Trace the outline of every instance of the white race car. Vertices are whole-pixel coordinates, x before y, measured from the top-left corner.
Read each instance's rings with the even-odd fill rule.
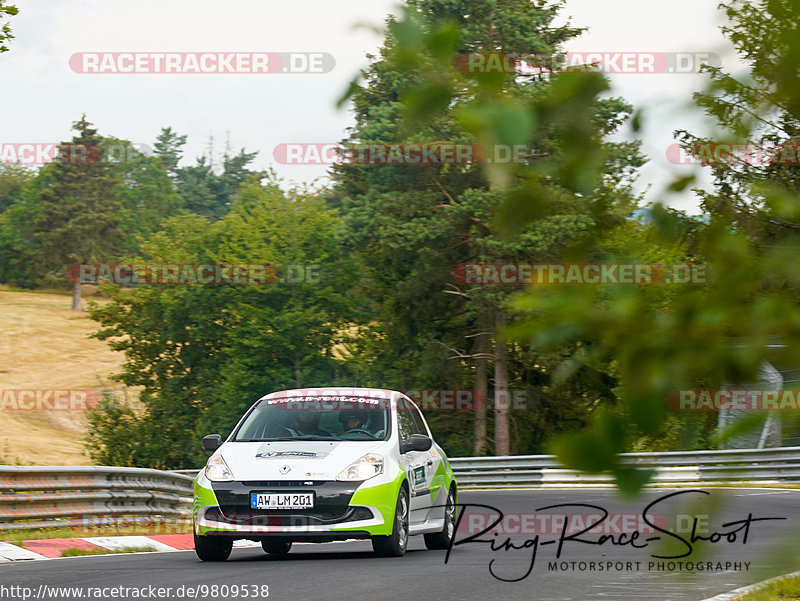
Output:
[[[204,437],[203,448],[214,453],[196,478],[194,490],[194,539],[197,556],[203,561],[224,561],[230,555],[234,539],[258,540],[267,554],[288,554],[293,542],[326,542],[349,539],[371,539],[374,551],[381,555],[404,556],[409,535],[423,534],[428,549],[448,549],[454,535],[457,483],[444,451],[433,440],[427,424],[418,407],[401,392],[381,389],[358,388],[352,389],[299,389],[276,392],[262,397],[248,410],[224,443],[218,434]]]

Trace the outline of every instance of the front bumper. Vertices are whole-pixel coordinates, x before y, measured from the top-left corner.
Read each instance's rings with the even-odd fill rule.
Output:
[[[384,507],[358,501],[365,498],[359,482],[315,481],[236,481],[207,483],[210,488],[206,488],[197,483],[195,487],[195,532],[199,535],[224,535],[242,538],[255,537],[260,538],[274,536],[313,540],[333,540],[345,538],[364,538],[387,533]],[[250,509],[250,492],[314,492],[314,509],[299,510]],[[389,533],[393,524],[389,523]]]

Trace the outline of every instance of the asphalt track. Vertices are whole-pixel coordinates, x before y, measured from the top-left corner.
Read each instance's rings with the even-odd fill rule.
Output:
[[[715,543],[697,540],[689,556],[679,559],[654,559],[652,555],[681,555],[689,548],[668,534],[656,533],[669,544],[644,539],[655,535],[645,533],[635,542],[645,548],[564,540],[560,558],[556,558],[560,530],[540,534],[535,563],[528,577],[514,582],[504,582],[491,574],[510,581],[524,576],[531,563],[535,532],[512,533],[511,541],[522,549],[492,551],[491,544],[474,542],[456,545],[446,565],[444,551],[426,551],[422,537],[411,537],[407,555],[401,558],[375,558],[368,541],[296,545],[285,559],[265,555],[260,548],[237,548],[226,563],[200,563],[193,551],[130,554],[0,564],[0,598],[35,598],[67,599],[90,598],[153,598],[159,587],[170,589],[164,599],[268,599],[277,601],[470,600],[508,601],[515,600],[559,601],[620,600],[697,601],[757,581],[800,568],[800,491],[757,489],[705,489],[712,494],[689,493],[661,501],[649,513],[663,515],[667,528],[676,529],[678,519],[686,525],[695,516],[708,515],[709,528],[697,530],[701,534],[738,532]],[[650,490],[635,500],[623,502],[611,490],[548,490],[464,492],[459,503],[491,505],[506,514],[599,513],[596,508],[566,507],[556,510],[541,510],[545,506],[564,503],[591,504],[609,512],[640,515],[648,504],[678,490]],[[490,512],[484,508],[468,507],[456,541],[463,540],[477,530],[469,530],[469,514]],[[788,518],[750,523],[745,543],[743,524],[726,526],[722,524],[746,520],[751,513],[753,518]],[[128,590],[113,596],[112,587],[145,588],[141,597]],[[210,588],[216,585],[239,585],[238,597],[230,590]],[[697,562],[712,563],[713,571],[697,571]],[[88,587],[108,587],[103,597],[86,597],[100,591]],[[693,563],[691,569],[677,567],[680,561]],[[511,530],[518,526],[515,517],[506,523]],[[79,587],[71,594],[55,587]],[[494,538],[496,548],[506,535],[482,539]],[[615,565],[609,570],[597,571],[609,562]],[[597,537],[581,536],[596,543]],[[691,532],[679,532],[688,540]]]

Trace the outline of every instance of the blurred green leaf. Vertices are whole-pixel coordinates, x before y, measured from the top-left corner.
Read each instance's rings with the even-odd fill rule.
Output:
[[[671,191],[678,192],[685,190],[689,186],[695,181],[696,177],[694,174],[686,175],[675,180],[670,183],[667,189]]]
[[[451,98],[451,90],[446,86],[440,84],[430,83],[426,83],[413,88],[404,96],[404,102],[408,118],[413,122],[415,122],[430,118],[448,108]]]
[[[621,467],[613,470],[613,474],[616,480],[617,486],[621,494],[625,497],[634,498],[652,478],[655,474],[655,470],[649,469],[640,469]]]

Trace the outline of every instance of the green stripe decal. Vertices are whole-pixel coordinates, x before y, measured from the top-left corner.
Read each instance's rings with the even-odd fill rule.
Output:
[[[395,506],[401,484],[406,479],[406,473],[402,468],[398,468],[398,474],[393,481],[380,485],[356,490],[350,501],[350,506],[363,505],[375,507],[382,515],[385,524],[365,528],[361,527],[342,527],[332,528],[333,531],[365,530],[374,535],[390,535],[393,529]]]

